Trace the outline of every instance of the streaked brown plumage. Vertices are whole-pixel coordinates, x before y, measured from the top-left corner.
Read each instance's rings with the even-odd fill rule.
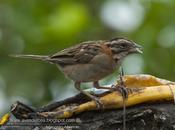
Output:
[[[115,69],[117,69],[120,65],[123,59],[128,55],[132,53],[140,53],[141,51],[141,46],[138,45],[132,41],[124,39],[125,38],[116,38],[112,40],[104,40],[90,41],[84,42],[69,48],[63,50],[55,54],[49,56],[31,55],[14,55],[14,57],[26,58],[30,58],[40,60],[46,61],[53,64],[56,64],[61,71],[69,78],[73,80],[75,82],[75,86],[78,90],[86,95],[92,99],[98,101],[98,99],[90,94],[80,89],[80,84],[83,82],[92,82],[94,83],[94,87],[97,88],[110,89],[105,87],[101,87],[98,82],[98,81],[107,76],[113,73]]]

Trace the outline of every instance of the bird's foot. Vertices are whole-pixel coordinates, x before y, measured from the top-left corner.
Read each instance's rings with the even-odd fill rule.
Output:
[[[117,91],[121,94],[124,99],[127,99],[129,94],[132,90],[129,88],[124,86],[118,85],[112,85],[111,87],[111,91]]]
[[[93,96],[93,98],[92,98],[95,102],[97,106],[97,109],[104,109],[104,105],[102,101],[101,101],[99,97]]]

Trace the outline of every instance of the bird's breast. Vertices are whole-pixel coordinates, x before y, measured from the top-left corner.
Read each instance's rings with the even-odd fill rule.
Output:
[[[114,72],[115,69],[117,64],[116,64],[114,60],[112,60],[107,56],[103,55],[99,55],[95,57],[94,58],[90,63],[84,64],[78,64],[66,66],[63,68],[62,69],[65,75],[71,79],[75,81],[84,82],[98,81],[99,80],[105,77]]]

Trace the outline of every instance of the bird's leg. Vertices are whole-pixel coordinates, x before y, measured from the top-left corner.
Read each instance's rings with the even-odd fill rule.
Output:
[[[102,102],[100,101],[98,97],[94,96],[87,92],[82,90],[80,87],[81,87],[81,82],[75,82],[75,88],[82,93],[87,96],[91,99],[95,101],[97,105],[97,107],[98,109],[102,107],[103,108],[104,107]]]
[[[117,89],[121,94],[123,98],[123,130],[126,130],[126,101],[128,97],[128,91],[124,83],[123,79],[124,73],[123,68],[121,68],[120,76],[120,80],[118,84],[118,85],[115,86]]]
[[[119,73],[120,77],[120,80],[119,80],[117,85],[112,85],[111,87],[115,90],[119,91],[124,99],[127,99],[128,97],[128,93],[129,93],[128,89],[125,85],[123,80],[124,72],[122,67],[120,74]]]
[[[123,99],[123,130],[126,130],[126,100],[128,97],[128,91],[123,81],[124,71],[123,73],[123,69],[122,67],[122,72],[120,74],[120,83],[122,84],[118,84],[122,87],[118,87],[122,90],[118,90],[121,92]]]
[[[93,86],[97,89],[106,89],[111,90],[111,88],[109,87],[104,87],[100,86],[98,81],[94,81],[93,84]]]

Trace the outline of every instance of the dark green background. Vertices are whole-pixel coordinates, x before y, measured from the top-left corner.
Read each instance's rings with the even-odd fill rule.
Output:
[[[65,78],[63,74],[53,65],[52,65],[38,61],[19,59],[14,59],[7,56],[10,54],[52,54],[69,46],[77,44],[83,41],[99,39],[110,39],[119,36],[123,36],[133,40],[144,47],[144,51],[143,55],[133,55],[124,60],[124,69],[126,74],[141,73],[151,74],[163,78],[171,80],[175,80],[175,9],[175,0],[132,0],[128,1],[92,0],[43,0],[0,0],[0,114],[9,111],[9,107],[14,101],[19,100],[35,106],[40,106],[46,104],[52,100],[58,100],[72,95],[78,92],[73,87],[73,83],[69,80]],[[125,22],[130,23],[134,20],[136,21],[141,20],[131,30],[123,25],[120,27],[113,27],[103,18],[102,13],[106,8],[104,7],[111,5],[110,2],[116,3],[116,9],[125,6],[132,10],[134,8],[136,9],[135,14],[131,14],[129,19]],[[117,73],[104,80],[103,84],[109,84],[115,81]],[[112,11],[110,15],[117,13],[119,12]],[[128,14],[120,13],[124,17]],[[114,19],[118,19],[121,17],[111,17]]]

